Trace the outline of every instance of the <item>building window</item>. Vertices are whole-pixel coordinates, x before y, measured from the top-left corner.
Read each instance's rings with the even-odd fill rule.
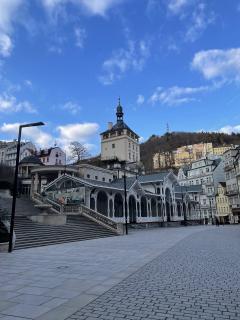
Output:
[[[114,149],[115,148],[115,144],[112,144],[112,148]]]
[[[87,174],[87,178],[90,178],[90,176],[91,175]]]
[[[95,180],[98,180],[98,176],[95,176]]]
[[[49,162],[49,158],[47,156],[47,162]]]
[[[103,183],[105,181],[105,177],[103,177],[102,179]]]

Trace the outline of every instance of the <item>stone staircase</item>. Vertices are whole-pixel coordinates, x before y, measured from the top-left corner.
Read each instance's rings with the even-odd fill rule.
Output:
[[[16,216],[24,216],[35,215],[40,214],[40,210],[35,207],[34,208],[34,203],[28,198],[22,197],[16,199]],[[12,198],[1,198],[0,196],[0,207],[6,209],[10,214],[11,210],[12,202]]]
[[[67,215],[67,224],[59,226],[55,226],[45,225],[33,222],[26,217],[17,215],[19,216],[16,216],[15,225],[16,240],[15,249],[19,249],[37,247],[50,245],[71,242],[80,241],[113,236],[116,236],[116,233],[110,230],[83,216],[77,215]]]

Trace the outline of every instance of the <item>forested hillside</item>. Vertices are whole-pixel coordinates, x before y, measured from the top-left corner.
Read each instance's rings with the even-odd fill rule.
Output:
[[[240,134],[234,134],[234,133],[230,135],[222,133],[208,132],[171,132],[161,136],[152,135],[147,141],[141,144],[140,148],[141,156],[141,160],[143,163],[147,172],[152,171],[153,169],[153,165],[152,158],[154,154],[158,152],[162,152],[171,151],[177,148],[182,146],[191,144],[212,142],[214,147],[222,145],[236,144],[240,144]]]

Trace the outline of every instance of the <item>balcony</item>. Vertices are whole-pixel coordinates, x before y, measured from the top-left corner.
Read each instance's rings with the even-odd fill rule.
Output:
[[[233,189],[231,190],[227,190],[226,193],[227,196],[231,196],[238,195],[239,194],[239,190],[237,189]]]
[[[230,206],[233,210],[234,209],[240,208],[240,204],[234,203],[235,204],[230,204]]]
[[[227,171],[234,169],[234,164],[232,163],[230,164],[228,164],[224,166],[224,170]]]

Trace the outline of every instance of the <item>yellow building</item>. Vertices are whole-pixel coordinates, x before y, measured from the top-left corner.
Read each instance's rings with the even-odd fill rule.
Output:
[[[217,214],[220,220],[220,222],[224,223],[228,222],[229,223],[233,223],[233,217],[232,212],[230,207],[228,198],[226,195],[226,183],[224,182],[219,182],[217,190],[216,200]]]
[[[228,150],[229,150],[235,146],[232,145],[228,145],[230,146],[224,146],[214,147],[213,150],[213,154],[216,155],[223,155],[224,152]]]
[[[212,143],[198,143],[200,144],[196,144],[184,146],[176,149],[174,153],[175,165],[175,167],[180,167],[186,164],[190,164],[193,161],[195,161],[207,156],[208,154],[212,154],[213,152],[213,148]]]

